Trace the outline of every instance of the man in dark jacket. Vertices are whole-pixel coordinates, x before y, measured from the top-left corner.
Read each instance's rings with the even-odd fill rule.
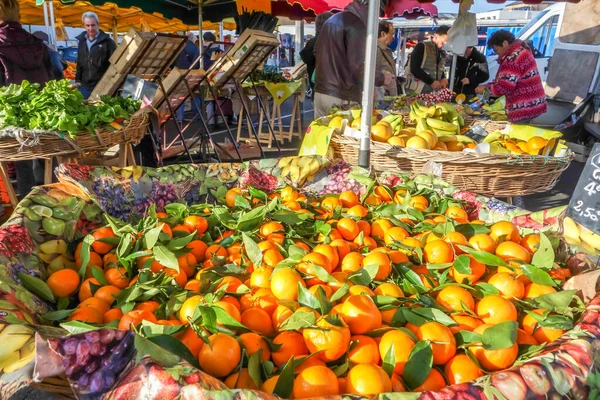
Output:
[[[99,23],[97,15],[92,12],[87,12],[83,14],[82,19],[86,32],[76,36],[79,42],[76,75],[76,82],[81,93],[87,99],[110,65],[109,59],[116,49],[116,45],[109,35],[99,29]]]
[[[316,47],[315,106],[315,118],[327,115],[334,104],[340,105],[360,102],[362,98],[365,60],[365,47],[367,35],[368,13],[368,0],[356,0],[351,3],[341,12],[331,17],[325,22],[317,39]],[[392,79],[392,74],[376,71],[375,86],[388,85]],[[387,0],[381,0],[380,4],[382,8],[387,4]]]
[[[2,0],[2,7],[0,7],[0,87],[12,84],[20,84],[26,80],[32,83],[43,85],[50,80],[52,65],[48,49],[42,41],[24,30],[19,22],[20,8],[17,0]],[[37,160],[16,161],[18,194],[23,197],[28,194],[36,183],[43,183],[44,172],[43,161]]]
[[[314,82],[312,78],[316,66],[315,47],[317,40],[317,38],[323,25],[333,14],[332,12],[325,12],[318,15],[315,20],[315,36],[308,41],[305,46],[301,51],[300,56],[303,62],[306,64],[308,77],[309,78],[310,86],[314,93]]]
[[[176,65],[179,69],[187,70],[188,69],[195,69],[199,68],[199,60],[200,53],[199,49],[195,43],[196,37],[193,32],[187,32],[187,39],[185,45],[183,49],[179,55],[177,60]]]
[[[449,26],[439,26],[436,30],[431,40],[424,41],[416,45],[411,53],[410,64],[410,74],[425,85],[421,89],[421,93],[428,93],[448,86],[448,81],[445,76],[444,69],[446,61],[446,54],[442,49],[448,38]]]
[[[456,70],[456,74],[454,90],[457,94],[463,94],[466,96],[470,96],[475,95],[475,88],[479,85],[488,80],[489,76],[487,61],[485,55],[481,53],[474,47],[467,47],[465,54],[462,56],[457,57]]]

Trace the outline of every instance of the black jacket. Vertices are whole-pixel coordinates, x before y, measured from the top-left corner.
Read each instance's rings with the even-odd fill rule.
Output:
[[[485,55],[481,53],[474,47],[468,58],[461,57],[457,57],[454,91],[458,94],[462,93],[466,95],[475,95],[475,88],[482,83],[488,80],[489,76],[487,61]],[[463,86],[461,80],[466,77],[470,80],[469,84]]]
[[[316,36],[308,41],[305,46],[300,52],[300,56],[302,60],[306,65],[307,69],[307,73],[310,80],[315,69],[316,62],[315,51],[315,47],[317,40]]]
[[[410,71],[413,76],[422,81],[427,85],[431,85],[435,80],[439,81],[445,78],[445,74],[442,74],[442,76],[430,76],[421,66],[425,52],[425,44],[422,42],[416,45],[413,50],[410,57]],[[436,46],[436,66],[446,62],[446,53],[442,50],[438,50]]]
[[[316,47],[316,61],[315,92],[332,96],[343,100],[360,102],[362,98],[365,58],[365,48],[367,33],[368,10],[366,5],[362,5],[357,2],[352,2],[343,11],[332,16],[323,25],[317,38]],[[375,86],[382,86],[384,82],[384,74],[380,71],[376,71],[375,78]]]
[[[100,30],[98,34],[98,38],[89,51],[88,50],[86,40],[86,31],[76,37],[79,42],[76,75],[76,82],[81,83],[82,86],[87,87],[94,88],[99,81],[110,66],[109,59],[116,49],[116,44],[105,31]]]

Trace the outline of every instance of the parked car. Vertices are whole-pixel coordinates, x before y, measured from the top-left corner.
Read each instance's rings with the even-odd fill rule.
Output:
[[[77,61],[78,51],[78,47],[74,46],[69,46],[71,47],[58,47],[58,51],[64,60],[69,62],[76,63]]]

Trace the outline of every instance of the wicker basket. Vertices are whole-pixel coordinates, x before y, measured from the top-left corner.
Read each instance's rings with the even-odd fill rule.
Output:
[[[59,133],[53,134],[42,133],[35,140],[32,133],[24,130],[19,140],[12,138],[0,138],[0,162],[15,161],[70,155],[81,153],[104,151],[120,143],[138,143],[146,133],[150,120],[149,109],[143,109],[134,114],[122,129],[118,130],[107,127],[97,128],[95,134],[88,132],[78,134],[74,139],[66,137]],[[35,145],[29,145],[34,139]]]
[[[443,179],[458,188],[493,197],[509,197],[526,195],[547,191],[555,185],[562,172],[570,165],[572,153],[565,157],[553,157],[499,154],[485,154],[424,150],[398,147],[383,143],[371,141],[371,164],[377,172],[392,171],[400,171],[412,173],[421,173],[426,162],[431,161],[443,164]],[[331,142],[335,156],[355,166],[358,160],[359,140],[341,135],[333,135]]]

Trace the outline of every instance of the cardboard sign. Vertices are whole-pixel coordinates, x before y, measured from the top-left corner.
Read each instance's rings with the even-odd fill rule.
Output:
[[[578,182],[569,204],[566,214],[585,227],[600,235],[600,143],[596,143],[593,148]]]

